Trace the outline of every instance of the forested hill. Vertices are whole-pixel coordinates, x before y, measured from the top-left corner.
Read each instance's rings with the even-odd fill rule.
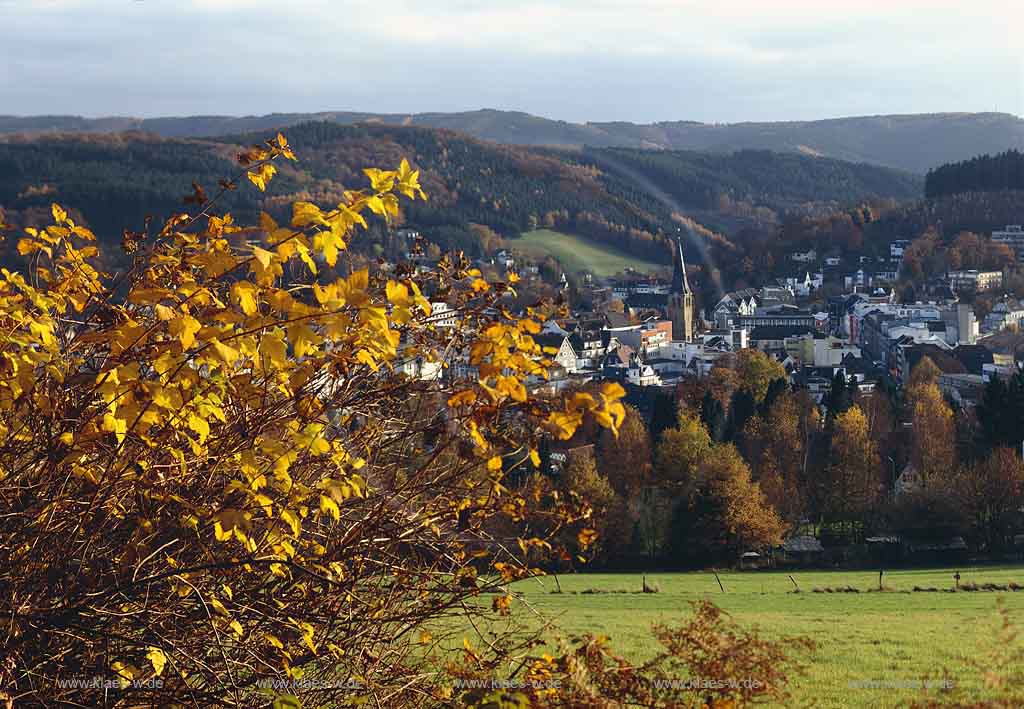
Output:
[[[126,117],[90,119],[73,116],[0,116],[0,133],[61,131],[102,132],[142,130],[168,137],[210,137],[281,128],[312,120],[349,124],[365,122],[450,129],[495,142],[520,145],[622,147],[729,152],[745,149],[758,149],[814,155],[887,166],[921,174],[942,164],[1009,149],[1024,149],[1024,119],[1006,113],[953,113],[854,117],[812,121],[709,124],[690,121],[674,121],[645,124],[622,122],[569,123],[518,112],[487,110],[454,113],[384,114],[349,112],[326,112],[311,114],[273,114],[247,117],[205,116],[142,119]]]
[[[920,177],[907,172],[825,158],[812,158],[795,154],[748,149],[730,153],[683,151],[657,151],[617,148],[585,149],[580,159],[595,164],[625,180],[631,175],[639,175],[653,183],[660,190],[687,207],[722,212],[735,211],[737,203],[746,203],[753,207],[767,207],[776,212],[799,209],[804,205],[825,202],[834,203],[837,207],[869,198],[911,199],[920,196],[922,184]]]
[[[293,126],[286,132],[301,161],[284,166],[266,195],[245,187],[226,196],[224,207],[251,218],[259,208],[281,215],[296,198],[337,203],[344,189],[364,186],[363,166],[393,166],[406,156],[422,171],[422,181],[431,199],[406,206],[405,220],[445,248],[461,248],[476,254],[493,244],[495,234],[509,238],[536,226],[549,226],[608,243],[650,260],[668,261],[667,234],[674,234],[690,209],[730,218],[770,220],[798,204],[841,205],[872,197],[903,199],[920,195],[920,179],[889,170],[803,156],[744,150],[733,155],[619,150],[556,151],[497,145],[445,130],[365,124],[351,127],[320,121]],[[140,229],[146,215],[163,216],[182,207],[182,197],[193,180],[213,192],[219,180],[237,173],[234,160],[240,145],[255,143],[270,134],[258,133],[201,140],[160,137],[142,133],[9,136],[0,140],[0,202],[10,223],[26,225],[43,218],[52,200],[83,210],[79,216],[110,240],[119,239],[122,227]]]
[[[971,192],[990,192],[1004,190],[1024,190],[1024,153],[1017,150],[1011,150],[997,155],[982,155],[965,161],[943,165],[929,172],[926,177],[926,197],[933,198],[948,195]]]

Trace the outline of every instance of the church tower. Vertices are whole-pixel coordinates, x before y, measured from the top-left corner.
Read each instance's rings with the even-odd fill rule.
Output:
[[[672,340],[692,341],[694,334],[693,314],[694,310],[693,293],[689,285],[686,272],[681,241],[677,241],[674,253],[673,275],[671,288],[667,300],[667,314],[672,323]]]

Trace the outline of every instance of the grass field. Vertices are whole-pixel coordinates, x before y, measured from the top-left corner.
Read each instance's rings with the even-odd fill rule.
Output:
[[[507,245],[534,258],[541,258],[549,254],[558,260],[570,274],[582,270],[590,270],[595,276],[606,277],[622,272],[627,266],[639,271],[653,272],[668,270],[668,266],[639,259],[628,254],[587,240],[580,237],[544,229],[524,233],[519,239],[507,241]]]
[[[690,601],[708,597],[744,626],[757,626],[770,638],[802,635],[812,638],[819,646],[808,659],[808,670],[792,687],[796,706],[843,707],[889,707],[924,697],[922,690],[890,687],[941,677],[944,669],[957,685],[976,697],[983,689],[981,674],[968,663],[995,649],[993,638],[999,627],[996,599],[1002,597],[1017,627],[1024,626],[1024,591],[990,592],[865,592],[878,586],[878,572],[793,571],[802,593],[795,593],[786,572],[720,572],[725,594],[711,573],[648,574],[647,581],[661,590],[655,594],[608,592],[640,590],[640,574],[586,574],[559,576],[562,593],[554,593],[556,582],[550,577],[519,582],[514,587],[535,610],[556,621],[561,633],[568,635],[590,632],[608,635],[618,652],[635,661],[649,656],[658,646],[648,630],[656,622],[676,623],[687,615]],[[895,591],[909,591],[915,587],[953,588],[953,569],[892,571],[885,574],[885,585]],[[1024,583],[1024,567],[960,568],[961,583]],[[862,593],[814,593],[813,588],[853,586]],[[873,679],[889,684],[890,688],[867,689],[850,684]],[[607,592],[581,594],[585,589]]]

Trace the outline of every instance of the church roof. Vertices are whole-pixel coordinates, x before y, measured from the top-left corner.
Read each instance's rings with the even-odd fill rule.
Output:
[[[673,262],[673,275],[671,288],[670,292],[674,294],[687,293],[692,293],[688,282],[681,240],[677,240],[676,245]]]

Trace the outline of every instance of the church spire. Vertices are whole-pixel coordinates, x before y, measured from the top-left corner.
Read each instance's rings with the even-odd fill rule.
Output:
[[[681,240],[677,239],[673,262],[673,275],[671,293],[676,293],[683,294],[692,292],[688,282]]]

